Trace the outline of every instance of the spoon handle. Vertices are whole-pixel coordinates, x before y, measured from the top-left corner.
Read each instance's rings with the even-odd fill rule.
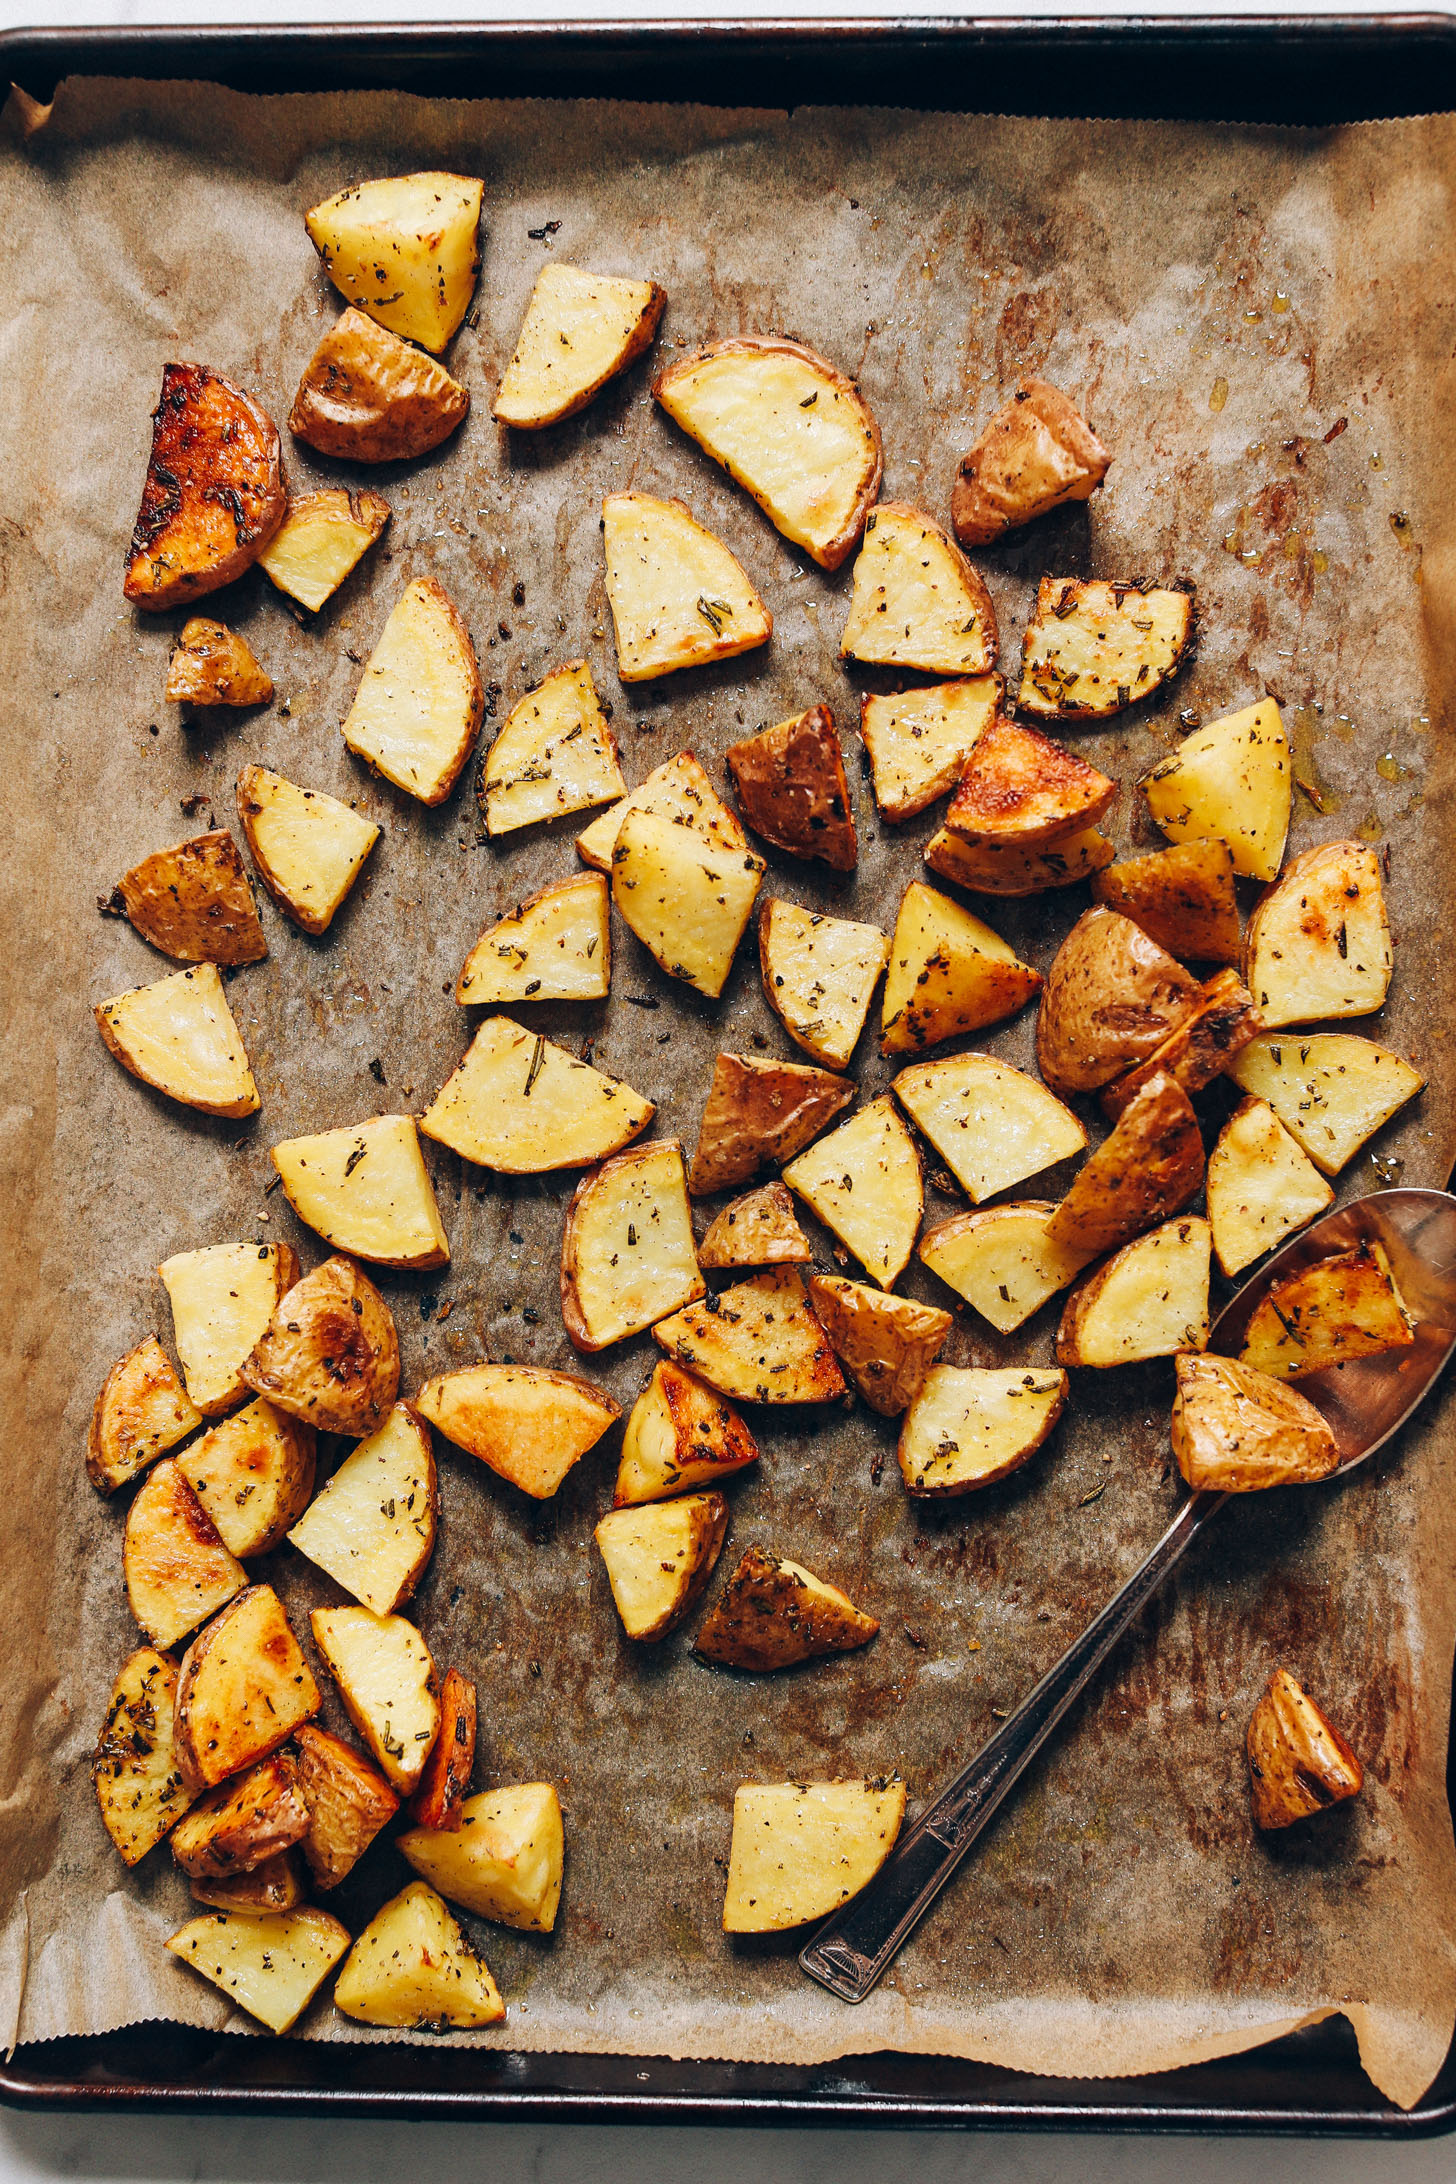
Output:
[[[1121,1637],[1227,1497],[1223,1493],[1203,1492],[1190,1496],[1148,1558],[934,1803],[918,1816],[869,1885],[842,1910],[832,1915],[798,1956],[801,1967],[811,1977],[845,2001],[859,2002],[869,1994],[1020,1776]]]

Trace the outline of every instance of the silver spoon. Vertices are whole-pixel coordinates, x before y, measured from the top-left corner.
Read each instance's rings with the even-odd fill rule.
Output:
[[[998,1807],[1124,1633],[1229,1496],[1206,1490],[1190,1495],[1140,1568],[942,1794],[910,1825],[870,1885],[823,1925],[798,1956],[803,1971],[842,1999],[857,2003],[868,1995],[945,1886]],[[1300,1379],[1299,1389],[1319,1408],[1333,1429],[1342,1459],[1334,1478],[1366,1459],[1395,1433],[1431,1390],[1456,1345],[1456,1197],[1430,1189],[1394,1189],[1366,1197],[1328,1215],[1275,1254],[1229,1303],[1211,1330],[1209,1348],[1220,1355],[1238,1352],[1252,1311],[1275,1280],[1369,1238],[1383,1244],[1415,1325],[1415,1344]]]

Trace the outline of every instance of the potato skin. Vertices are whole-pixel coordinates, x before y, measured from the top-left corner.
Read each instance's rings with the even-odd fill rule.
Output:
[[[256,962],[267,956],[267,945],[242,859],[229,831],[223,827],[147,857],[122,877],[114,894],[136,930],[163,953],[180,962],[211,962],[230,966]]]
[[[397,1331],[386,1301],[352,1260],[337,1254],[293,1286],[282,1298],[269,1325],[242,1371],[247,1384],[277,1407],[320,1429],[363,1438],[384,1422],[397,1395],[400,1365]]]
[[[1166,1070],[1190,1095],[1210,1084],[1251,1040],[1265,1030],[1263,1019],[1236,973],[1230,970],[1218,974],[1205,985],[1199,1006],[1143,1064],[1105,1088],[1100,1098],[1103,1111],[1114,1121],[1153,1075]]]
[[[1347,1741],[1284,1668],[1275,1669],[1250,1721],[1246,1738],[1253,1819],[1262,1830],[1280,1829],[1358,1795],[1363,1787],[1363,1768]]]
[[[289,431],[325,455],[372,464],[411,459],[434,449],[464,422],[471,396],[436,360],[413,348],[351,306],[320,342],[302,377],[288,418]]]
[[[811,1305],[839,1359],[870,1406],[883,1416],[898,1415],[908,1407],[944,1344],[953,1323],[951,1314],[937,1307],[879,1291],[847,1279],[810,1274],[807,1285]]]
[[[1178,1356],[1175,1362],[1177,1387],[1170,1424],[1171,1449],[1184,1479],[1194,1491],[1247,1492],[1281,1485],[1315,1483],[1339,1468],[1340,1454],[1331,1428],[1317,1408],[1293,1388],[1237,1360],[1206,1354]]]
[[[822,704],[730,746],[726,755],[746,821],[763,838],[794,856],[821,860],[837,871],[851,871],[857,863],[858,846],[850,794],[832,711]]]
[[[1180,1211],[1201,1187],[1205,1165],[1202,1141],[1190,1100],[1175,1079],[1165,1073],[1153,1077],[1129,1104],[1111,1134],[1082,1167],[1048,1226],[1048,1238],[1056,1244],[1093,1255],[1112,1251],[1138,1234]]]
[[[183,704],[242,708],[271,703],[275,687],[244,640],[219,621],[198,615],[188,620],[170,658],[164,691],[167,701]]]
[[[951,521],[958,541],[964,546],[984,545],[1071,501],[1087,501],[1101,483],[1112,457],[1067,396],[1043,380],[1023,378],[1008,403],[994,415],[959,465],[951,500]]]
[[[296,1761],[288,1751],[277,1751],[244,1774],[226,1781],[204,1795],[172,1830],[170,1841],[175,1861],[190,1877],[224,1879],[251,1869],[293,1846],[307,1833],[309,1815],[300,1791]]]
[[[164,366],[161,394],[153,418],[153,444],[140,507],[127,556],[123,594],[133,604],[154,612],[184,605],[235,580],[256,559],[281,524],[287,506],[278,430],[258,405],[232,383],[203,365],[171,362]]]
[[[1097,1090],[1144,1061],[1195,1012],[1203,992],[1198,981],[1128,918],[1097,904],[1080,918],[1054,958],[1042,992],[1036,1034],[1036,1058],[1044,1080],[1056,1093]]]
[[[829,1071],[803,1064],[743,1057],[724,1052],[718,1056],[688,1177],[689,1194],[702,1197],[749,1181],[765,1163],[787,1161],[821,1132],[854,1099],[855,1087]]]
[[[694,1652],[705,1661],[755,1672],[770,1672],[832,1652],[852,1650],[876,1637],[880,1624],[842,1597],[830,1600],[814,1593],[792,1565],[753,1546],[745,1554],[694,1641]]]
[[[343,1880],[376,1835],[398,1810],[399,1799],[370,1761],[337,1736],[309,1722],[295,1732],[302,1795],[309,1812],[309,1828],[301,1843],[315,1885],[324,1891]]]

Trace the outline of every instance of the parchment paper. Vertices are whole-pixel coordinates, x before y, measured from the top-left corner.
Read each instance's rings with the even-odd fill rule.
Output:
[[[498,720],[531,680],[584,650],[614,711],[629,781],[686,744],[716,773],[732,737],[825,698],[851,738],[864,678],[836,661],[849,581],[811,568],[651,405],[639,366],[575,421],[535,438],[494,428],[488,402],[543,260],[656,275],[670,291],[661,351],[745,329],[798,332],[859,376],[885,431],[887,492],[945,516],[954,461],[1020,372],[1041,370],[1080,399],[1117,458],[1098,500],[982,555],[1011,665],[1038,573],[1195,579],[1199,655],[1170,692],[1077,744],[1124,779],[1118,842],[1155,841],[1131,785],[1180,728],[1275,691],[1298,743],[1294,850],[1349,831],[1388,845],[1398,968],[1388,1008],[1363,1026],[1427,1068],[1432,1088],[1341,1181],[1444,1183],[1456,1148],[1448,1007],[1454,425],[1451,118],[1324,132],[1004,120],[883,112],[723,112],[600,104],[438,104],[391,96],[244,98],[205,87],[75,82],[48,113],[11,102],[3,158],[4,955],[7,1522],[0,1868],[9,2031],[27,2039],[157,2017],[244,2026],[159,1947],[188,1902],[164,1852],[125,1874],[98,1826],[86,1766],[116,1665],[135,1642],[120,1578],[122,1511],[89,1489],[80,1454],[94,1392],[111,1361],[167,1317],[154,1266],[175,1249],[257,1233],[321,1254],[268,1185],[273,1139],[425,1103],[458,1058],[470,1028],[450,985],[480,925],[574,863],[570,824],[482,845],[468,785],[430,814],[357,768],[336,730],[385,615],[409,575],[436,573],[471,620]],[[615,1434],[540,1506],[442,1445],[442,1535],[416,1607],[435,1654],[481,1687],[480,1784],[546,1776],[561,1784],[570,1840],[563,1919],[549,1943],[473,1927],[511,2006],[491,2045],[792,2061],[898,2047],[1073,2074],[1131,2073],[1240,2049],[1335,2010],[1352,2019],[1375,2083],[1409,2105],[1440,2065],[1456,2013],[1456,1871],[1443,1780],[1453,1641],[1456,1456],[1441,1408],[1343,1485],[1234,1506],[1127,1645],[873,2000],[851,2011],[801,1980],[785,1942],[731,1946],[717,1928],[736,1782],[902,1769],[917,1802],[974,1750],[1162,1531],[1182,1491],[1166,1450],[1171,1370],[1164,1364],[1079,1381],[1056,1441],[1014,1480],[938,1511],[906,1504],[888,1427],[857,1411],[755,1417],[765,1460],[735,1487],[724,1576],[754,1540],[838,1580],[884,1623],[868,1650],[773,1679],[740,1678],[621,1639],[590,1529],[610,1498]],[[480,313],[450,357],[476,399],[467,427],[431,461],[374,477],[395,510],[387,539],[315,621],[294,614],[257,571],[213,604],[251,640],[279,686],[270,711],[182,723],[160,694],[174,618],[132,615],[120,587],[163,360],[198,357],[242,381],[278,419],[336,301],[303,234],[299,211],[349,178],[434,164],[486,177]],[[169,967],[94,904],[141,854],[235,815],[232,783],[249,760],[358,801],[385,836],[328,937],[308,940],[262,902],[272,955],[229,986],[265,1101],[255,1125],[210,1123],[145,1092],[101,1048],[90,1004]],[[441,1275],[383,1278],[403,1332],[406,1379],[482,1356],[577,1365],[560,1327],[555,1274],[569,1176],[499,1181],[430,1151],[454,1260]],[[772,647],[723,669],[620,688],[600,578],[599,497],[627,484],[681,495],[740,555],[776,615]],[[520,1012],[629,1078],[691,1146],[717,1048],[792,1052],[761,996],[749,943],[718,1007],[670,985],[621,928],[611,1004]],[[1249,1822],[1242,1733],[1276,1663],[1305,1679],[1365,1760],[1366,1794],[1313,1828],[1257,1840]],[[888,831],[859,783],[862,866],[846,884],[769,853],[770,890],[887,922],[939,814]],[[1077,891],[987,913],[1043,969],[1085,898]],[[1049,1358],[1055,1306],[1005,1346],[964,1314],[947,1359]],[[405,1875],[380,1843],[337,1899],[355,1928]],[[262,1568],[302,1617],[329,1588],[286,1548]],[[644,1338],[589,1367],[629,1404],[654,1354]],[[320,1998],[305,2035],[368,2038]],[[1031,1015],[981,1042],[1026,1061]],[[892,1074],[866,1039],[857,1073],[868,1094]],[[291,478],[343,475],[290,446]]]

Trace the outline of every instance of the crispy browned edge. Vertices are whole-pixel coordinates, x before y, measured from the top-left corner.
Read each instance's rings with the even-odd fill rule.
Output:
[[[419,1783],[407,1807],[416,1824],[436,1830],[455,1831],[461,1827],[463,1801],[473,1769],[477,1731],[477,1687],[452,1667],[443,1678],[439,1695],[440,1727]]]

